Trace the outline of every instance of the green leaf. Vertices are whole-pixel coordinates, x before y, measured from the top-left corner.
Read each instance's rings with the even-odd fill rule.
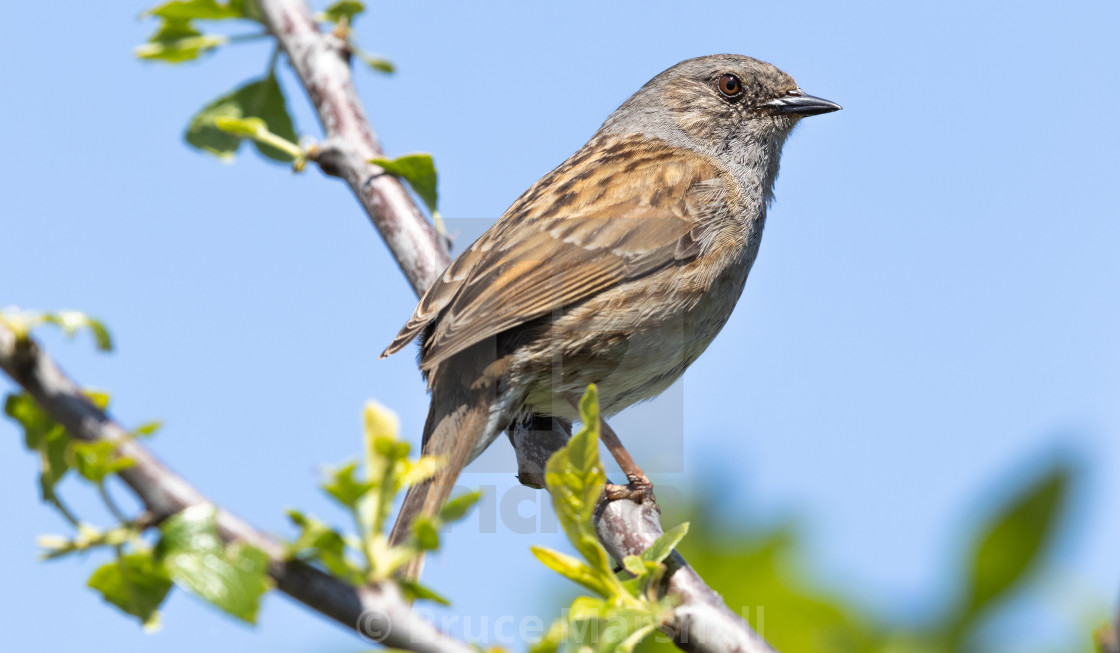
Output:
[[[87,388],[81,390],[82,394],[99,410],[103,411],[107,410],[111,396],[106,392]]]
[[[415,580],[399,577],[395,579],[397,583],[402,589],[406,599],[411,600],[429,600],[444,605],[451,605],[450,601],[430,588],[421,584]]]
[[[551,501],[560,523],[569,539],[592,565],[602,571],[610,572],[609,560],[598,541],[592,522],[593,513],[606,481],[606,476],[599,458],[598,448],[600,427],[596,389],[591,385],[580,404],[583,426],[580,431],[570,438],[566,446],[556,452],[546,464],[546,481],[551,497]]]
[[[573,642],[580,647],[586,647],[595,652],[608,653],[628,653],[645,637],[652,633],[659,624],[659,616],[654,612],[638,608],[621,607],[598,600],[582,597],[573,601],[569,614],[568,632]]]
[[[374,401],[365,403],[363,414],[366,474],[369,481],[370,491],[367,499],[361,507],[363,518],[371,533],[380,533],[389,514],[392,500],[401,487],[399,477],[410,447],[407,442],[398,440],[399,420],[391,410]]]
[[[51,431],[46,438],[41,452],[41,462],[40,485],[41,498],[45,501],[53,501],[56,497],[54,489],[70,469],[66,453],[70,443],[70,438],[63,428],[59,427]]]
[[[346,556],[346,545],[344,537],[335,530],[315,518],[306,516],[297,510],[288,510],[287,514],[289,518],[301,531],[295,542],[287,542],[285,549],[286,556],[308,562],[319,562],[331,574],[353,584],[361,584],[365,581],[363,571]]]
[[[381,434],[368,436],[367,441],[367,453],[371,451],[373,455],[387,459],[394,462],[405,460],[411,448],[409,443],[398,439],[394,431],[392,434]]]
[[[357,469],[357,462],[352,462],[330,472],[329,480],[322,485],[323,489],[340,503],[351,509],[356,509],[360,500],[371,488],[374,484],[359,480],[354,476]]]
[[[646,561],[660,563],[666,559],[678,545],[688,532],[689,528],[689,522],[684,522],[664,533],[647,549],[641,555],[641,560]]]
[[[8,394],[5,400],[5,414],[22,426],[24,430],[25,447],[32,452],[40,450],[50,431],[58,426],[38,405],[32,397],[25,392],[21,392],[17,394]]]
[[[407,487],[421,483],[433,477],[445,463],[445,458],[438,456],[422,456],[414,461],[400,460],[398,465],[402,467],[398,480],[398,488]]]
[[[249,623],[255,623],[261,597],[269,587],[267,574],[268,558],[264,552],[244,543],[223,544],[218,535],[215,523],[215,509],[209,505],[199,505],[187,509],[169,518],[161,526],[162,537],[157,548],[158,558],[174,581],[190,590],[200,597],[230,614]]]
[[[592,533],[584,533],[572,541],[576,549],[598,572],[602,577],[610,579],[615,578],[609,556],[591,527]]]
[[[243,0],[232,0],[225,4],[212,0],[174,0],[154,7],[145,12],[145,15],[157,16],[166,19],[183,20],[200,19],[213,20],[244,18]]]
[[[219,119],[245,120],[254,118],[263,122],[265,131],[293,144],[298,141],[286,104],[283,92],[274,76],[271,75],[252,81],[210,102],[192,118],[184,138],[190,145],[211,153],[225,160],[231,160],[245,138],[253,134],[233,134],[219,126]],[[279,162],[291,162],[297,157],[290,151],[263,142],[259,139],[251,141],[262,155]],[[235,123],[227,122],[222,123],[227,127]]]
[[[214,121],[215,126],[225,132],[232,135],[247,138],[253,138],[263,131],[267,133],[267,126],[264,121],[258,118],[245,118],[217,117]]]
[[[386,173],[405,180],[422,200],[430,211],[435,215],[438,207],[437,174],[431,155],[426,153],[415,153],[401,156],[395,159],[387,159],[381,158],[373,159],[369,162],[384,169]]]
[[[113,347],[112,339],[108,330],[102,322],[81,312],[65,310],[53,312],[22,311],[18,309],[6,309],[0,316],[0,322],[16,333],[17,338],[23,339],[27,338],[31,330],[43,324],[52,324],[59,327],[68,338],[73,338],[80,330],[89,330],[94,337],[97,348],[102,351],[111,351]]]
[[[108,476],[133,466],[136,462],[129,458],[121,457],[117,454],[115,442],[102,440],[94,442],[75,441],[71,443],[70,452],[73,459],[73,467],[85,478],[96,483],[100,483]]]
[[[290,508],[286,514],[292,522],[301,530],[297,540],[288,544],[287,550],[289,557],[301,557],[301,553],[307,551],[330,551],[341,555],[345,549],[345,542],[341,534],[315,518],[306,516],[301,512]]]
[[[134,54],[141,59],[171,63],[179,63],[196,59],[203,54],[228,42],[228,36],[212,34],[208,35],[200,33],[187,19],[166,18],[156,32],[149,37],[148,42],[134,49]]]
[[[102,351],[111,351],[113,347],[111,336],[106,327],[100,322],[91,318],[87,318],[87,326],[93,334],[97,348]]]
[[[437,527],[432,520],[421,516],[414,520],[411,527],[419,549],[425,551],[436,550],[439,546],[439,535]]]
[[[220,20],[244,18],[254,20],[259,20],[254,1],[232,0],[224,4],[211,0],[177,0],[156,6],[143,14],[163,19],[159,29],[149,38],[147,43],[136,48],[135,53],[141,59],[178,63],[195,59],[207,52],[228,42],[229,38],[223,35],[204,34],[195,27],[192,20]]]
[[[568,618],[571,623],[597,619],[601,619],[609,617],[612,605],[602,599],[591,597],[578,597],[573,600],[568,609]]]
[[[89,579],[87,585],[101,594],[103,599],[129,614],[138,617],[143,625],[150,628],[158,624],[158,609],[172,587],[172,581],[164,569],[154,558],[150,551],[129,553],[98,568]]]
[[[60,327],[67,337],[72,337],[80,330],[87,329],[93,334],[97,348],[102,351],[111,351],[113,347],[111,336],[102,322],[79,311],[60,311],[53,313],[43,314],[43,320],[48,323],[54,324]]]
[[[294,160],[301,156],[302,151],[298,144],[285,139],[269,131],[264,121],[259,118],[242,118],[218,117],[214,120],[214,126],[227,133],[239,137],[252,139],[255,145],[282,152]]]
[[[602,580],[595,570],[588,566],[578,559],[556,551],[542,547],[532,546],[531,550],[535,557],[547,567],[569,579],[605,597],[610,595],[610,589]]]
[[[449,500],[440,510],[438,517],[439,523],[447,523],[456,521],[464,517],[469,510],[481,499],[481,491],[475,491],[471,491]]]
[[[635,555],[626,555],[622,561],[622,566],[626,571],[635,576],[643,576],[646,571],[645,565],[640,557]]]
[[[339,0],[328,7],[317,17],[321,20],[334,23],[339,23],[344,19],[349,22],[352,22],[354,17],[364,12],[366,8],[362,2],[355,0]]]
[[[5,413],[24,428],[25,436],[25,445],[28,450],[38,452],[40,459],[40,491],[42,500],[48,502],[56,500],[54,489],[70,469],[67,453],[71,440],[64,427],[56,422],[45,412],[39,406],[31,396],[24,392],[7,396],[5,403]]]
[[[1048,544],[1052,539],[1068,494],[1073,471],[1060,464],[1039,477],[998,511],[977,535],[968,582],[966,607],[955,630],[960,634],[981,611],[1005,597],[1030,574],[1039,563]]]
[[[353,48],[355,53],[359,58],[362,61],[374,70],[389,75],[396,73],[396,65],[390,60],[381,56],[375,55]]]
[[[142,424],[132,431],[133,436],[150,436],[156,433],[162,426],[162,421],[152,421]]]
[[[621,609],[613,612],[607,623],[603,636],[596,647],[597,651],[616,653],[630,653],[644,639],[654,632],[660,623],[656,614],[645,611],[633,609]]]

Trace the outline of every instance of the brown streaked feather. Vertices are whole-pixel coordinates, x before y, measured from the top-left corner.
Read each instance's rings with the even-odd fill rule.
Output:
[[[406,541],[412,532],[412,525],[418,516],[432,517],[437,514],[452,492],[454,483],[470,459],[475,446],[484,434],[492,404],[499,400],[496,380],[509,370],[502,367],[488,367],[495,353],[482,345],[461,353],[458,366],[434,380],[431,405],[423,433],[422,446],[424,454],[441,458],[443,463],[434,476],[426,481],[409,487],[397,518],[389,537],[390,545],[398,545]],[[423,554],[408,563],[400,572],[406,578],[418,579],[423,562]]]
[[[421,354],[421,368],[426,371],[473,344],[616,285],[699,254],[705,228],[705,214],[694,207],[712,204],[712,195],[725,193],[722,167],[701,156],[646,139],[596,139],[523,194],[496,224],[458,257],[422,299],[416,311],[383,356],[399,350],[434,322]]]
[[[489,233],[488,231],[452,262],[444,272],[423,295],[414,313],[409,320],[379,358],[384,358],[399,351],[416,339],[433,319],[447,306],[478,261],[482,252],[479,246]]]

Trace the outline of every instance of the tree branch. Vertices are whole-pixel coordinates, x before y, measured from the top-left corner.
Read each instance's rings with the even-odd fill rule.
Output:
[[[446,635],[416,615],[392,582],[356,587],[301,562],[286,560],[280,543],[224,510],[217,509],[217,528],[222,540],[246,542],[264,551],[270,559],[269,573],[280,591],[363,636],[390,647],[408,649],[422,653],[474,653],[471,647]],[[74,437],[84,441],[113,441],[120,455],[135,461],[133,466],[120,472],[120,477],[138,496],[157,521],[195,505],[211,503],[184,479],[171,470],[129,435],[128,431],[95,406],[81,393],[80,389],[41,349],[33,339],[20,339],[8,328],[0,325],[0,368],[35,399],[37,403]]]

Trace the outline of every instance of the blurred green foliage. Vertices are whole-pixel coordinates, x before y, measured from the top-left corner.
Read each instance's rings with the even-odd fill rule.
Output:
[[[990,512],[967,538],[966,555],[962,570],[946,572],[961,581],[951,605],[907,623],[871,611],[852,594],[824,589],[806,578],[798,545],[799,533],[790,523],[759,533],[730,532],[719,526],[726,521],[703,508],[714,504],[697,497],[693,506],[665,509],[668,523],[687,515],[692,523],[692,532],[678,547],[684,557],[725,600],[728,606],[746,619],[779,651],[845,653],[906,653],[987,652],[1022,650],[1012,647],[994,647],[979,633],[989,620],[1003,606],[1039,587],[1048,558],[1068,507],[1076,467],[1057,460],[1025,482],[1020,489]],[[646,639],[637,649],[643,653],[667,652],[678,650],[664,636]],[[1089,635],[1092,615],[1085,615],[1085,637],[1062,650],[1079,653],[1094,650]]]
[[[330,470],[321,487],[337,504],[350,514],[356,529],[356,536],[348,535],[301,511],[290,509],[287,514],[300,533],[297,539],[287,544],[288,557],[320,566],[323,570],[355,585],[395,579],[408,597],[447,603],[437,592],[413,580],[395,576],[395,572],[414,558],[439,547],[441,529],[447,524],[463,518],[480,497],[480,492],[472,491],[451,498],[436,515],[416,517],[411,526],[411,533],[403,542],[393,545],[384,531],[394,499],[406,488],[430,479],[443,463],[442,459],[430,456],[409,459],[411,444],[399,438],[399,421],[395,414],[373,401],[366,403],[364,411],[365,433],[363,462],[353,461]]]

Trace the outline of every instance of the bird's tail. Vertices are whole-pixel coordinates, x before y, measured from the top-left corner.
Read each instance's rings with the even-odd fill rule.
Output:
[[[435,376],[430,408],[424,431],[422,450],[424,454],[441,457],[444,461],[438,472],[428,481],[410,487],[389,538],[391,546],[405,541],[410,534],[413,521],[419,516],[434,516],[447,500],[461,471],[470,460],[476,446],[484,436],[494,398],[495,386],[471,374],[443,374]],[[399,573],[406,578],[415,580],[419,577],[423,564],[423,554],[404,566]]]

